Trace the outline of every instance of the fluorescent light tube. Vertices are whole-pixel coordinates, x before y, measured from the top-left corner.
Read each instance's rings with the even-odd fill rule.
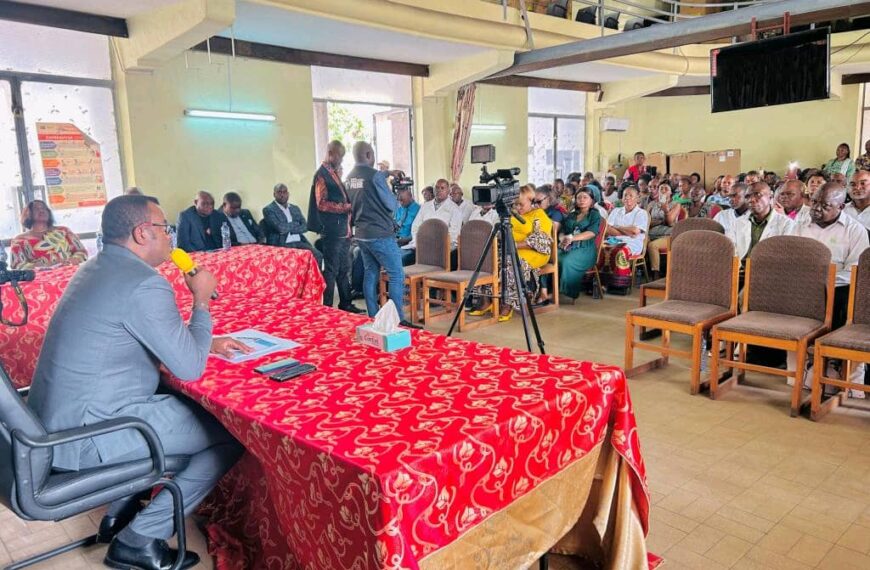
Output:
[[[185,109],[184,114],[189,117],[224,119],[271,122],[276,120],[276,116],[271,114],[237,112],[219,111],[192,109]]]
[[[472,127],[473,130],[488,131],[506,131],[506,125],[502,124],[473,124]]]

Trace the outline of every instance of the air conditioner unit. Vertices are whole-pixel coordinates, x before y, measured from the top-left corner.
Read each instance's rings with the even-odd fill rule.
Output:
[[[602,117],[600,120],[600,130],[604,132],[627,132],[629,128],[629,120],[624,118],[608,117]]]

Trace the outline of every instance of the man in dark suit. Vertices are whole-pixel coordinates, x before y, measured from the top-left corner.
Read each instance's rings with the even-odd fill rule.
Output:
[[[189,464],[174,475],[184,498],[185,513],[190,514],[241,455],[243,448],[214,417],[191,400],[175,395],[157,393],[162,365],[182,381],[196,381],[202,374],[210,352],[230,356],[235,350],[251,351],[231,338],[213,338],[210,303],[216,284],[215,277],[203,267],[195,276],[184,276],[193,298],[189,322],[183,322],[172,286],[154,269],[170,257],[170,227],[161,208],[149,197],[129,195],[116,197],[107,204],[102,215],[103,251],[80,267],[66,289],[51,319],[32,383],[28,405],[52,432],[80,427],[96,422],[127,416],[143,419],[155,430],[167,455],[190,455]],[[172,501],[165,489],[139,512],[135,496],[113,502],[99,529],[102,535],[113,538],[105,558],[109,567],[165,570],[176,557],[166,542],[174,532]],[[130,429],[59,446],[51,457],[54,468],[75,471],[102,465],[122,463],[147,457],[149,453],[145,440]],[[181,568],[193,566],[200,558],[189,551]]]
[[[178,247],[188,252],[213,250],[222,248],[221,226],[225,223],[230,224],[222,212],[214,210],[214,198],[208,191],[199,191],[196,196],[193,205],[179,214],[177,225],[177,243]]]
[[[304,233],[307,229],[307,222],[299,207],[289,203],[289,192],[287,186],[282,183],[277,183],[273,190],[274,201],[263,208],[263,226],[266,242],[269,245],[309,250],[315,257],[320,268],[323,258],[321,252],[314,248],[306,238]]]
[[[229,192],[224,195],[223,200],[222,210],[229,222],[231,242],[232,246],[260,243],[264,243],[265,240],[261,229],[259,225],[254,219],[250,211],[242,208],[242,201],[240,195],[235,192]]]

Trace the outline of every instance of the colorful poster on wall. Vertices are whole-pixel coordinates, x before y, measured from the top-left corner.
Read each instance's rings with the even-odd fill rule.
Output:
[[[100,145],[72,123],[51,123],[37,122],[36,125],[46,185],[46,191],[50,207],[57,209],[69,209],[104,205],[107,201],[107,197],[101,156]]]

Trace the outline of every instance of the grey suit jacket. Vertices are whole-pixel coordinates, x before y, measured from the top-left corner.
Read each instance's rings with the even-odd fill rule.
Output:
[[[298,234],[302,242],[309,243],[304,234],[307,230],[307,225],[306,220],[302,213],[300,208],[288,202],[288,206],[293,222],[288,222],[286,217],[275,200],[263,208],[263,226],[267,244],[275,246],[284,246],[287,238],[288,234]]]
[[[51,319],[34,376],[28,403],[50,432],[83,426],[126,415],[136,416],[150,423],[172,422],[173,395],[155,395],[159,382],[159,367],[161,363],[182,380],[195,380],[203,373],[213,336],[211,317],[207,311],[195,308],[188,326],[183,322],[177,308],[174,291],[165,278],[126,248],[107,243],[103,251],[80,267],[66,289]],[[112,461],[146,444],[139,434],[128,430],[91,439],[103,463]],[[55,449],[53,464],[56,468],[78,470],[82,441]]]

